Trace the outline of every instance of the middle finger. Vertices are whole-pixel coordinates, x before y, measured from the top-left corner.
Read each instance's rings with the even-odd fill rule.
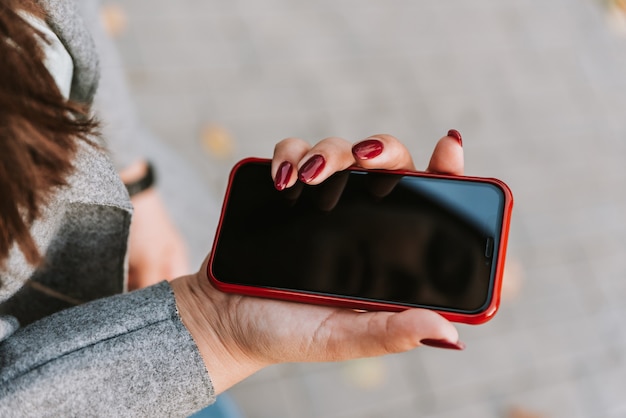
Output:
[[[303,183],[314,185],[320,183],[336,172],[346,169],[355,163],[354,157],[351,150],[351,143],[342,138],[334,137],[329,137],[319,142],[305,154],[298,164],[298,177]]]

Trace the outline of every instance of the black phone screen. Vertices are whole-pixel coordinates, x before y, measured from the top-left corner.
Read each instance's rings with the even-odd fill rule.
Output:
[[[392,174],[360,170],[349,170],[337,173],[320,185],[311,186],[300,183],[285,191],[276,191],[271,178],[269,163],[250,162],[240,166],[234,173],[214,251],[212,271],[216,279],[226,283],[338,296],[465,313],[479,312],[488,304],[492,291],[502,225],[505,196],[499,186],[486,182]]]

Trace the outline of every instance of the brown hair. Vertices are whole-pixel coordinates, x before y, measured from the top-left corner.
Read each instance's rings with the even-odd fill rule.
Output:
[[[88,114],[87,106],[65,100],[44,64],[44,55],[40,42],[47,42],[44,35],[24,20],[17,11],[21,10],[39,17],[45,17],[40,7],[33,0],[0,0],[0,56],[2,60],[0,67],[0,268],[6,259],[13,245],[17,245],[29,263],[34,264],[41,262],[41,256],[30,233],[30,228],[56,187],[66,185],[66,179],[73,169],[72,162],[80,138],[91,143],[88,137],[95,129],[96,123]]]

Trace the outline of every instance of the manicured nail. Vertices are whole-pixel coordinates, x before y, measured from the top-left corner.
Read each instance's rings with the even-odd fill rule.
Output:
[[[300,169],[298,173],[299,178],[302,182],[307,183],[317,177],[323,169],[325,165],[325,158],[321,155],[317,154],[308,159]]]
[[[461,136],[460,132],[454,129],[450,129],[446,135],[452,137],[457,140],[460,145],[463,146],[462,136]]]
[[[376,139],[367,139],[363,141],[354,145],[352,149],[352,152],[356,159],[366,160],[371,159],[381,154],[384,148],[383,144],[380,140]]]
[[[447,340],[441,339],[442,340],[436,339],[425,339],[420,341],[423,345],[432,347],[445,349],[462,350],[466,348],[465,344],[459,341],[455,343]]]
[[[287,161],[283,161],[280,165],[276,174],[275,181],[274,185],[277,190],[281,191],[285,189],[291,177],[293,171],[293,167],[291,163]]]

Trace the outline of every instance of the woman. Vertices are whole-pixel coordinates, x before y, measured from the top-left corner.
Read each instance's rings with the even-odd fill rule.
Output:
[[[378,312],[360,313],[349,310],[258,299],[221,293],[210,285],[203,265],[197,273],[162,282],[137,291],[116,295],[126,287],[127,245],[132,210],[128,194],[94,132],[96,126],[89,113],[98,78],[96,54],[72,2],[50,2],[54,7],[41,8],[32,2],[5,0],[0,4],[0,110],[0,355],[0,416],[41,415],[104,415],[185,416],[213,402],[216,396],[262,368],[280,362],[333,361],[405,351],[423,345],[462,349],[455,327],[433,311],[413,309],[398,313]],[[292,187],[298,176],[306,183],[317,184],[335,172],[351,165],[374,168],[415,170],[408,150],[391,135],[377,135],[354,144],[339,138],[328,138],[312,146],[294,137],[276,144],[271,172],[278,190]],[[463,160],[460,134],[453,130],[438,142],[427,170],[462,175]]]

